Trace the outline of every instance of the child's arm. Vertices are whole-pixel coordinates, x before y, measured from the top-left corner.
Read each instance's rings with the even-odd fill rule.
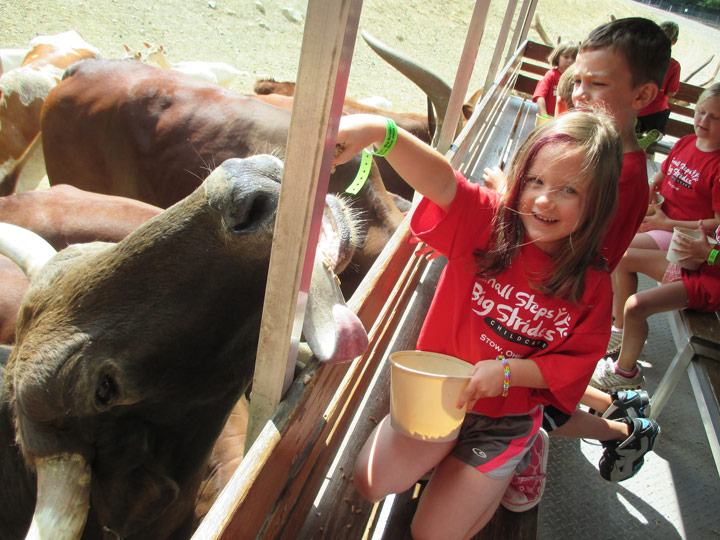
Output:
[[[649,181],[649,201],[650,203],[654,202],[654,198],[656,193],[658,193],[663,183],[666,176],[665,174],[659,171],[653,175],[653,176]]]
[[[537,104],[537,115],[542,117],[543,116],[547,116],[548,114],[546,101],[544,97],[538,97],[536,102]]]
[[[439,153],[398,126],[397,143],[385,157],[402,178],[417,191],[432,201],[445,211],[449,209],[455,197],[457,186],[455,173],[447,159]],[[380,116],[361,114],[341,117],[336,146],[341,150],[335,158],[334,164],[343,164],[356,154],[373,144],[382,145],[386,135],[386,119]]]
[[[720,213],[715,212],[714,217],[698,221],[690,220],[671,220],[657,205],[655,214],[645,217],[638,231],[639,232],[645,232],[651,230],[661,230],[672,231],[674,227],[681,227],[693,229],[698,228],[698,223],[702,223],[702,226],[707,230],[715,230],[720,223]]]
[[[507,178],[502,170],[497,166],[489,168],[485,168],[483,172],[483,179],[485,187],[499,193],[503,193],[506,191],[507,183]]]
[[[503,390],[504,376],[503,364],[497,360],[487,360],[476,363],[471,370],[471,379],[458,401],[457,405],[460,409],[467,401],[469,410],[478,398],[493,397],[501,395]],[[548,384],[536,362],[526,359],[513,358],[507,360],[511,376],[510,385],[534,388],[548,388]]]

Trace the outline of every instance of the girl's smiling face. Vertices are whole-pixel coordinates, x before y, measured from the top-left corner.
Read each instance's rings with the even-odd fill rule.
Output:
[[[518,209],[528,238],[543,251],[551,255],[558,252],[566,238],[578,228],[582,220],[587,180],[582,171],[584,159],[575,146],[568,143],[549,143],[540,148],[530,166],[520,193]]]

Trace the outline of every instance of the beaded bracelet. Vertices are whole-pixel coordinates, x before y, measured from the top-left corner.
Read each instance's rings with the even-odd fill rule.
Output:
[[[508,396],[510,385],[510,367],[507,359],[502,355],[500,355],[496,358],[501,361],[503,368],[504,379],[503,384],[503,390],[501,396],[504,398]]]
[[[381,157],[385,156],[392,150],[396,143],[398,134],[397,127],[396,123],[392,119],[386,118],[386,134],[385,139],[383,143],[374,153],[374,155]]]
[[[719,252],[718,249],[712,249],[709,255],[707,260],[708,264],[713,265],[714,265]]]

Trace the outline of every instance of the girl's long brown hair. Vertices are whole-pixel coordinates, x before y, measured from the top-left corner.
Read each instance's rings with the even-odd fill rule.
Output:
[[[489,249],[474,251],[478,277],[488,278],[497,275],[509,267],[524,241],[525,232],[519,213],[519,198],[527,177],[528,171],[540,148],[548,144],[570,144],[585,157],[579,176],[588,179],[579,227],[564,241],[562,248],[554,256],[555,268],[532,270],[533,287],[545,294],[577,302],[583,295],[585,270],[591,266],[602,268],[605,264],[598,254],[607,227],[616,210],[618,182],[622,165],[622,141],[614,121],[604,113],[572,111],[564,114],[536,128],[514,156],[508,175],[508,187],[499,207],[493,223],[493,233]]]

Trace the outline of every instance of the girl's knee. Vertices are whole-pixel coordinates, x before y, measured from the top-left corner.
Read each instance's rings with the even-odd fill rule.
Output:
[[[381,493],[377,485],[373,485],[371,481],[371,475],[366,465],[366,462],[359,458],[356,462],[353,471],[352,478],[353,484],[357,492],[365,499],[373,503],[383,499],[388,493]]]
[[[641,298],[636,294],[629,297],[625,304],[624,315],[625,319],[643,319],[647,318],[648,314],[647,309]]]

